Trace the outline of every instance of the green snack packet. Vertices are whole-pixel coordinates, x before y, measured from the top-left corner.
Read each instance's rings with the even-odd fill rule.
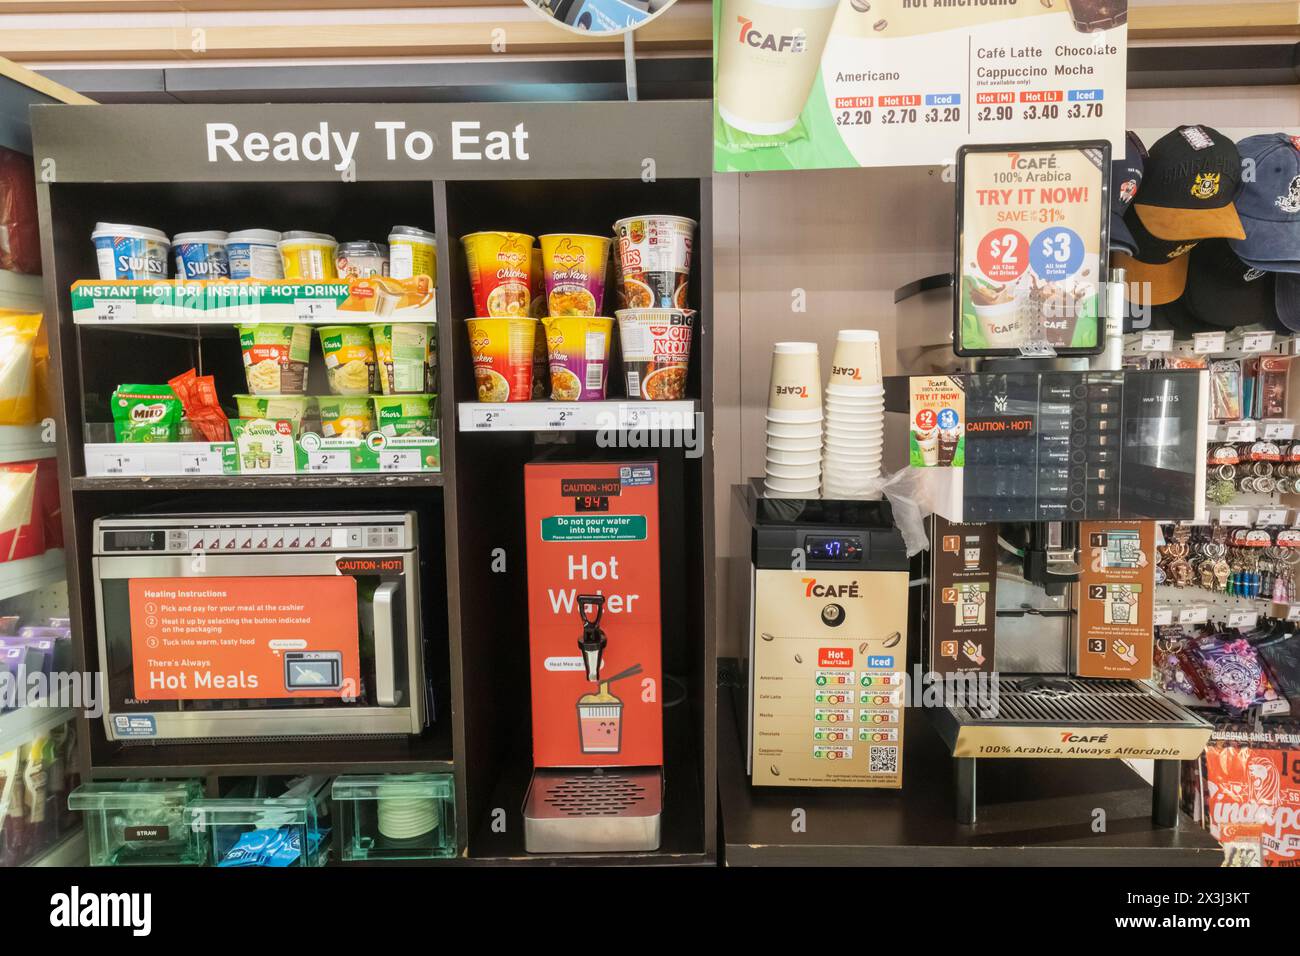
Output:
[[[177,440],[178,427],[183,418],[183,405],[169,385],[125,384],[119,386],[112,395],[111,402],[116,442],[169,442]]]

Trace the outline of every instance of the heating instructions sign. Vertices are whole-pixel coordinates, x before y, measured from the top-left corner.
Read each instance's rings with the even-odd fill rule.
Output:
[[[332,698],[361,699],[357,579],[345,575],[284,578],[247,578],[237,577],[132,579],[128,582],[135,697],[144,700],[173,700]]]
[[[948,164],[962,144],[1097,138],[1121,148],[1125,129],[1127,0],[723,0],[715,5],[715,169],[726,171]]]

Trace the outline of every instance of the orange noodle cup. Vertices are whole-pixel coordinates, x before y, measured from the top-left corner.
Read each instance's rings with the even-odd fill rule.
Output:
[[[601,317],[566,316],[553,316],[543,320],[548,350],[552,401],[582,401],[601,400],[605,399],[608,379],[610,338],[614,319]]]
[[[681,309],[631,309],[617,311],[628,397],[652,400],[685,399],[687,373],[695,312]]]
[[[624,301],[628,309],[649,308],[686,308],[688,283],[692,256],[695,221],[684,217],[665,215],[645,215],[618,220],[614,225]]]
[[[604,303],[605,277],[611,243],[609,238],[599,236],[575,234],[553,234],[540,237],[548,313],[551,317],[562,316],[599,316]]]
[[[525,234],[510,232],[478,232],[461,237],[467,259],[476,317],[525,317],[530,314],[533,237]]]
[[[478,401],[485,402],[529,401],[532,397],[533,360],[538,321],[529,317],[516,318],[478,318],[466,320],[472,356]]]

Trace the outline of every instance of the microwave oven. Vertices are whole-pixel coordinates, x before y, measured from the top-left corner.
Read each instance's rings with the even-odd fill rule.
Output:
[[[338,514],[158,514],[99,518],[93,525],[93,571],[99,658],[105,697],[104,720],[108,739],[125,743],[240,738],[419,734],[427,723],[416,514],[408,513]]]

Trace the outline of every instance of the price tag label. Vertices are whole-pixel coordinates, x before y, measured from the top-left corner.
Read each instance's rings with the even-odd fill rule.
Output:
[[[1253,610],[1234,610],[1229,612],[1227,623],[1229,627],[1238,629],[1245,628],[1252,628],[1257,624],[1258,618],[1258,612]]]
[[[571,404],[563,406],[548,406],[546,410],[547,428],[557,430],[565,430],[571,428],[575,420],[576,410]]]
[[[1263,438],[1269,440],[1289,440],[1293,438],[1295,430],[1295,422],[1265,422],[1263,425]]]
[[[1249,332],[1244,334],[1242,342],[1242,351],[1248,353],[1255,353],[1271,351],[1274,343],[1274,333],[1269,331]]]
[[[1164,331],[1150,331],[1142,333],[1141,344],[1141,350],[1145,352],[1164,352],[1171,351],[1173,347],[1173,330]]]
[[[1211,332],[1195,333],[1193,337],[1194,341],[1194,353],[1199,354],[1206,354],[1219,353],[1226,350],[1226,332]]]
[[[1246,526],[1250,524],[1249,517],[1249,511],[1245,509],[1222,509],[1219,514],[1219,524],[1229,526]]]
[[[106,455],[102,458],[103,466],[103,473],[109,475],[137,475],[144,474],[144,463],[141,457],[125,453]]]
[[[1284,508],[1268,508],[1259,510],[1256,521],[1256,524],[1264,526],[1283,525],[1287,524],[1288,510]]]
[[[307,472],[312,473],[345,473],[351,471],[350,453],[346,450],[340,449],[328,449],[307,452]]]
[[[474,409],[472,417],[472,425],[474,429],[491,430],[500,426],[502,413],[498,410],[494,409]]]
[[[95,299],[93,304],[95,319],[100,322],[132,322],[136,320],[137,313],[135,300],[111,299]]]
[[[222,473],[222,456],[219,452],[205,451],[185,452],[180,454],[180,471],[186,475],[205,475]]]
[[[651,411],[642,405],[630,405],[626,404],[620,406],[619,419],[619,428],[624,429],[635,429],[644,427],[650,421]]]
[[[1256,440],[1257,434],[1257,423],[1253,421],[1244,421],[1229,424],[1225,427],[1226,441],[1231,442],[1252,442]]]
[[[1153,626],[1166,626],[1172,624],[1172,608],[1165,606],[1158,606],[1153,608]]]
[[[301,322],[312,322],[325,320],[331,316],[335,307],[333,300],[323,299],[314,299],[294,298],[294,304],[297,320]]]
[[[409,449],[395,450],[389,449],[379,453],[379,470],[385,472],[420,472],[421,454],[418,449]]]
[[[1208,608],[1204,606],[1191,607],[1183,608],[1178,611],[1178,623],[1184,625],[1198,624],[1205,623],[1208,618]]]
[[[1291,712],[1290,703],[1286,699],[1280,698],[1273,700],[1263,702],[1260,706],[1260,713],[1264,716],[1287,714]]]

